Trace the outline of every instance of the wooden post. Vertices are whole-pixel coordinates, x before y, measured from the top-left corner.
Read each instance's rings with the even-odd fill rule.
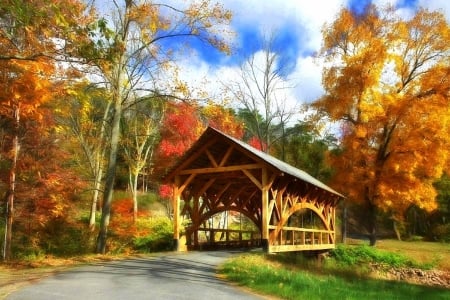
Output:
[[[262,195],[262,213],[261,240],[263,251],[268,252],[269,252],[269,235],[268,224],[269,220],[268,211],[269,196],[268,175],[267,168],[262,168],[262,191],[261,189]]]
[[[198,236],[198,229],[200,225],[199,223],[200,221],[199,205],[199,201],[200,197],[199,196],[195,196],[193,200],[193,210],[192,215],[191,217],[194,230],[193,233],[193,240],[195,249],[197,249],[199,245]]]
[[[174,238],[174,243],[173,247],[174,251],[179,251],[180,249],[179,241],[180,237],[180,196],[181,198],[180,191],[180,180],[179,176],[176,176],[174,181],[173,188],[173,217],[174,229],[174,233],[173,240]]]

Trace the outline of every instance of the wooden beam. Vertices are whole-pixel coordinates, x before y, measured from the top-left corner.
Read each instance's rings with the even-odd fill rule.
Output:
[[[251,164],[237,165],[222,167],[208,168],[188,169],[182,170],[178,173],[179,175],[194,174],[208,174],[213,173],[230,172],[242,170],[258,169],[262,167],[262,164],[257,163],[255,164]]]
[[[303,251],[322,250],[335,249],[335,244],[307,244],[303,245],[271,245],[269,248],[269,252],[282,252],[299,251]]]
[[[227,163],[228,159],[233,151],[234,147],[230,145],[230,146],[227,150],[227,151],[224,156],[220,162],[219,166],[222,167]]]
[[[215,202],[219,202],[218,201],[222,196],[229,188],[232,184],[233,183],[229,182],[215,195]]]
[[[230,197],[231,199],[225,203],[224,204],[227,210],[228,210],[233,202],[234,204],[236,200],[239,196],[247,187],[248,186],[242,185],[239,190],[235,191],[235,193]]]
[[[270,252],[269,245],[269,218],[268,214],[269,208],[269,192],[270,188],[267,168],[264,167],[262,170],[261,182],[262,188],[261,187],[262,195],[261,203],[262,207],[261,214],[262,214],[261,219],[262,224],[261,225],[261,240],[263,251]]]
[[[332,230],[320,229],[306,228],[296,227],[282,226],[281,229],[284,230],[294,231],[301,232],[314,232],[319,233],[334,234],[334,231]],[[277,229],[278,227],[279,226],[273,225],[268,225],[269,229]]]
[[[253,174],[246,169],[242,169],[242,172],[257,186],[261,191],[263,187],[261,182],[256,178],[255,177]]]
[[[189,157],[184,161],[177,168],[173,170],[168,174],[166,176],[165,180],[167,181],[171,180],[174,176],[179,175],[180,175],[179,171],[182,170],[188,166],[196,159],[200,156],[202,155],[202,153],[212,145],[217,142],[217,137],[215,137],[210,140],[197,150],[193,155]]]
[[[251,199],[254,197],[257,192],[256,188],[247,198],[247,199],[244,200],[241,205],[244,209],[245,208]]]
[[[180,178],[179,176],[175,176],[173,187],[173,197],[172,201],[173,201],[173,211],[174,233],[173,237],[174,241],[174,250],[179,252],[180,248],[179,242],[180,236],[180,208],[181,192],[179,188],[180,184]]]
[[[182,186],[179,186],[179,193],[181,194],[191,181],[195,178],[196,174],[192,174],[184,181],[185,182],[180,185]]]
[[[210,149],[206,149],[205,152],[208,158],[212,164],[213,167],[218,167],[218,165],[215,159],[209,150]]]
[[[199,197],[203,195],[213,184],[216,180],[216,178],[212,178],[208,180],[200,189],[197,193],[197,197],[198,195]]]

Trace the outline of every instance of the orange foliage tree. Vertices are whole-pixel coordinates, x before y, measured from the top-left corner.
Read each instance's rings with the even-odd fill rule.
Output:
[[[363,209],[359,214],[366,215],[366,224],[372,246],[376,243],[377,214],[381,211],[388,212],[396,221],[401,221],[406,209],[414,205],[429,211],[436,208],[434,181],[441,176],[447,163],[450,138],[450,108],[449,104],[450,78],[450,28],[442,14],[421,9],[409,20],[400,19],[390,6],[382,9],[370,5],[363,14],[358,15],[347,9],[342,10],[335,21],[324,28],[324,43],[321,53],[326,62],[323,74],[323,82],[326,94],[313,105],[332,120],[342,122],[341,143],[342,153],[332,161],[336,172],[333,183],[339,190],[344,191],[351,201],[361,204]]]
[[[237,118],[235,113],[232,109],[228,108],[224,105],[211,102],[201,108],[201,115],[204,122],[207,125],[217,129],[229,135],[238,139],[242,139],[244,135],[244,124],[240,122]]]
[[[77,48],[73,43],[75,39],[81,39],[80,30],[84,20],[83,13],[85,7],[82,3],[74,0],[63,3],[54,0],[34,1],[13,1],[7,0],[0,3],[0,76],[0,88],[3,92],[0,96],[0,117],[7,126],[1,130],[10,146],[2,149],[6,151],[0,158],[8,166],[0,171],[9,173],[5,180],[7,188],[5,205],[6,213],[5,240],[3,246],[3,256],[6,261],[11,257],[12,228],[14,217],[15,198],[20,188],[19,183],[26,187],[21,189],[26,192],[22,200],[26,198],[36,200],[45,194],[33,194],[37,190],[30,187],[48,186],[55,186],[58,175],[46,171],[43,165],[27,163],[27,157],[36,162],[41,158],[45,151],[37,146],[36,141],[43,141],[46,137],[45,131],[50,129],[42,125],[48,121],[45,114],[40,110],[41,106],[50,99],[52,94],[58,94],[54,82],[56,69],[55,61],[74,54]],[[53,205],[51,212],[61,210]],[[33,143],[26,137],[33,137]],[[35,201],[33,205],[39,204]],[[27,168],[22,167],[27,164]]]

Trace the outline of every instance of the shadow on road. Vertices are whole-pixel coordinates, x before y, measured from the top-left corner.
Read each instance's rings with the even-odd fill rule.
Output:
[[[75,268],[61,273],[24,288],[16,293],[11,294],[7,299],[108,299],[212,299],[262,299],[257,296],[245,293],[230,286],[216,276],[217,267],[232,256],[243,252],[241,251],[210,251],[206,252],[168,253],[159,256],[144,258],[132,258],[120,261],[96,263]]]

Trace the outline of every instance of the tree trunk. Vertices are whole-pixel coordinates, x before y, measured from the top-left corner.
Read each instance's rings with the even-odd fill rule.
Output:
[[[122,97],[118,91],[121,87],[116,87],[118,89],[114,98],[114,108],[112,126],[111,131],[110,152],[106,176],[104,196],[101,221],[99,234],[97,240],[97,244],[96,253],[106,254],[106,243],[111,210],[111,206],[113,197],[116,167],[118,148],[120,136],[120,121],[122,113]]]
[[[397,240],[401,241],[402,239],[401,237],[401,233],[398,227],[398,225],[397,221],[393,220],[393,228],[397,238]]]
[[[132,193],[133,205],[133,223],[136,223],[137,219],[138,206],[137,199],[137,193],[138,179],[138,175],[137,175],[132,174],[132,171],[130,169],[129,177],[131,193]]]
[[[102,162],[104,158],[105,154],[105,147],[103,143],[105,137],[106,125],[111,105],[111,102],[108,102],[103,115],[102,123],[99,138],[99,146],[96,151],[95,174],[94,190],[92,200],[90,215],[89,227],[91,231],[95,231],[95,226],[96,214],[98,202],[99,193],[101,185],[103,173],[103,167],[104,167]]]
[[[377,220],[377,210],[375,206],[371,203],[369,203],[369,207],[368,214],[369,212],[368,220],[368,224],[369,238],[370,246],[375,246],[377,239],[377,232],[376,228],[377,228],[376,224]]]
[[[103,171],[101,167],[100,168],[96,176],[95,177],[94,189],[93,194],[90,213],[89,227],[91,231],[94,231],[95,229],[96,214],[98,201],[100,186],[101,188],[101,179]]]
[[[9,261],[11,257],[12,231],[13,222],[14,218],[14,201],[15,195],[16,177],[16,173],[17,161],[20,147],[19,146],[19,134],[20,110],[18,105],[14,105],[13,110],[13,115],[15,123],[14,128],[14,135],[12,149],[13,156],[10,171],[9,188],[6,200],[6,215],[5,232],[3,254],[3,258],[5,261]]]
[[[342,222],[342,226],[341,233],[342,237],[341,241],[344,245],[346,243],[347,235],[347,207],[344,203],[343,213]]]

